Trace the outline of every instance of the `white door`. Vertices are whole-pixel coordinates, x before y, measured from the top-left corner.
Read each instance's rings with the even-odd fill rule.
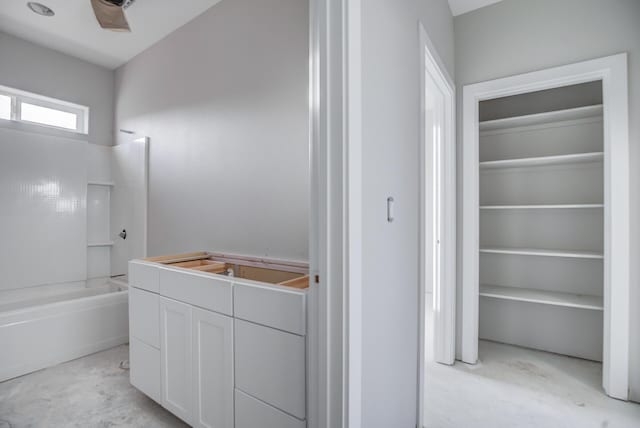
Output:
[[[162,405],[189,424],[192,420],[192,306],[162,297],[160,301],[161,341],[161,369]]]
[[[202,309],[193,308],[192,316],[193,322],[193,384],[194,414],[193,423],[194,427],[213,428],[234,428],[233,393],[234,382],[233,375],[233,318]]]

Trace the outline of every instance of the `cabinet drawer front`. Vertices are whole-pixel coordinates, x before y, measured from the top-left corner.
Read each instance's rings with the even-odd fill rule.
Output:
[[[157,349],[160,347],[160,330],[159,307],[159,296],[153,293],[135,288],[129,288],[129,309],[130,331],[130,336],[135,338]]]
[[[235,284],[234,289],[234,317],[246,320],[300,335],[306,335],[305,294],[285,290],[240,284]]]
[[[235,428],[306,428],[306,422],[298,419],[260,401],[236,389],[235,394]]]
[[[235,364],[236,388],[241,390],[300,419],[305,419],[306,386],[305,381],[305,337],[235,319],[234,325],[235,341]]]
[[[230,282],[213,277],[207,274],[201,274],[189,272],[176,271],[165,269],[160,269],[160,294],[173,299],[231,316],[232,314],[232,286]]]
[[[157,402],[161,403],[161,386],[160,351],[132,337],[130,340],[130,380],[131,384]]]
[[[146,264],[144,262],[134,261],[129,262],[128,278],[130,286],[146,290],[157,293],[159,292],[159,282],[158,278],[159,270],[157,266]]]

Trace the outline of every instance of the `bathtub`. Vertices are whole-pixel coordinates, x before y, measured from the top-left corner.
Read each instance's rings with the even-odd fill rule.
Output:
[[[111,279],[107,280],[49,285],[19,290],[0,291],[0,382],[128,342],[128,289],[126,281]]]

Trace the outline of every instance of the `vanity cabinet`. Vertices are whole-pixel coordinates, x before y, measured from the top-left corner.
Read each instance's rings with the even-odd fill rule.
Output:
[[[206,428],[304,428],[306,424],[306,313],[308,278],[302,268],[292,272],[275,269],[263,260],[250,266],[240,265],[247,260],[228,262],[212,261],[207,253],[193,253],[186,255],[131,261],[129,265],[130,279],[130,383],[191,426]]]

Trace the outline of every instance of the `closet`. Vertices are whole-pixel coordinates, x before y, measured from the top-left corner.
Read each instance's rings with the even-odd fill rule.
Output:
[[[604,225],[604,169],[602,83],[597,81],[588,83],[488,100],[479,102],[478,170],[479,174],[479,338],[602,362],[603,344]]]

